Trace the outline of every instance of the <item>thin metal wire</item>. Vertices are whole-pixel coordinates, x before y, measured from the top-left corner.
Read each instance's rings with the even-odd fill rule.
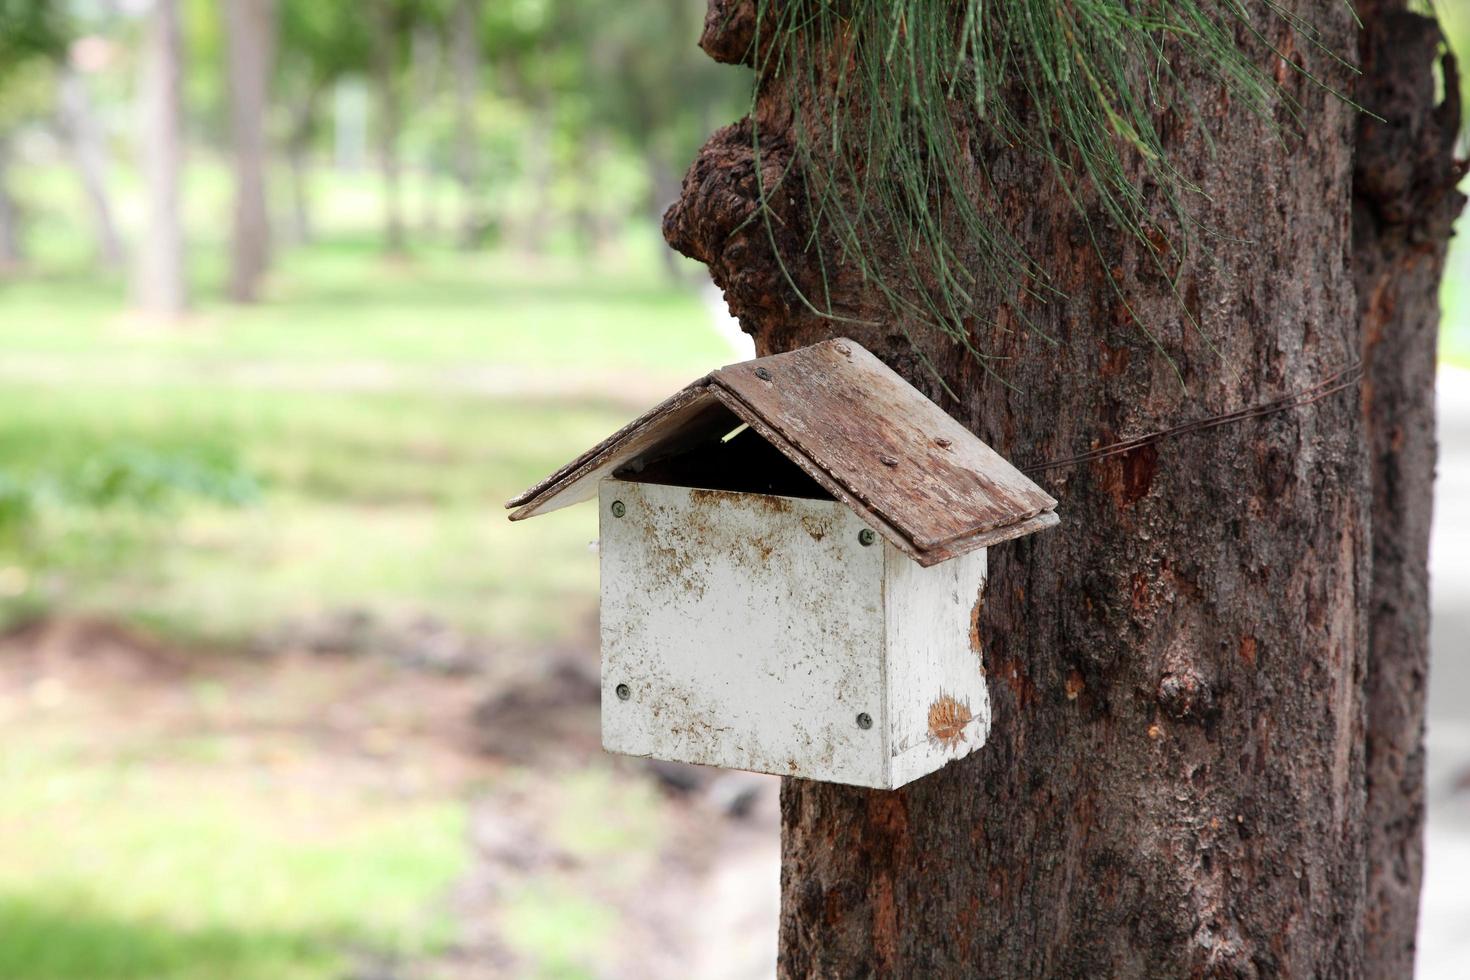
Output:
[[[1074,456],[1047,461],[1022,467],[1022,471],[1029,475],[1039,474],[1068,465],[1086,463],[1121,454],[1173,437],[1214,428],[1310,405],[1341,391],[1357,387],[1363,375],[1362,361],[1358,361],[1329,375],[1312,386],[1274,400],[1243,409],[1204,418],[1113,443]]]

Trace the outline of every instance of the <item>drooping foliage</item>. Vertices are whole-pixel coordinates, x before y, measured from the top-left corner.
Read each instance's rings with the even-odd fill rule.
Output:
[[[1173,265],[1199,233],[1189,200],[1201,191],[1172,166],[1155,118],[1165,107],[1192,124],[1200,124],[1199,108],[1188,102],[1178,76],[1190,72],[1212,73],[1237,111],[1257,112],[1285,138],[1299,119],[1299,108],[1270,68],[1273,62],[1304,70],[1253,26],[1244,0],[759,0],[754,48],[757,76],[787,94],[791,107],[794,166],[812,219],[812,234],[801,255],[777,254],[788,273],[797,262],[815,266],[823,287],[838,264],[853,267],[887,298],[896,326],[931,325],[968,347],[972,326],[987,316],[973,301],[980,287],[999,287],[1004,295],[1055,295],[1042,265],[1008,235],[997,203],[986,194],[990,176],[968,142],[975,132],[1025,153],[1053,172],[1097,243],[1097,217],[1147,243],[1161,270]],[[1322,48],[1312,27],[1269,0],[1262,0],[1296,36],[1298,49]],[[841,319],[821,290],[807,289],[802,300],[820,315]],[[762,219],[771,227],[773,186],[762,186]],[[967,161],[974,159],[981,177],[977,187]]]

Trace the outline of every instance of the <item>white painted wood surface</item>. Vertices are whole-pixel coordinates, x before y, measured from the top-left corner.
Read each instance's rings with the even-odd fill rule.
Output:
[[[892,789],[981,747],[989,728],[989,708],[979,654],[970,647],[970,618],[985,577],[984,550],[926,569],[881,538],[868,547],[859,538],[867,526],[843,503],[635,483],[609,478],[601,482],[602,712],[604,746],[612,752]],[[623,503],[623,517],[613,517],[613,501]],[[870,716],[872,728],[859,727],[859,714]]]
[[[990,728],[990,707],[978,636],[972,629],[977,602],[981,602],[988,567],[984,548],[931,567],[920,566],[901,551],[885,542],[885,604],[888,712],[891,752],[889,781],[892,786],[901,786],[983,746]]]
[[[873,786],[886,786],[882,685],[882,600],[883,548],[858,543],[863,524],[841,503],[622,482],[608,479],[600,492],[601,519],[603,742],[611,752]],[[857,715],[867,712],[875,722],[870,730],[858,728]],[[611,515],[615,499],[627,508],[622,519]],[[628,701],[617,697],[618,684],[628,685]]]

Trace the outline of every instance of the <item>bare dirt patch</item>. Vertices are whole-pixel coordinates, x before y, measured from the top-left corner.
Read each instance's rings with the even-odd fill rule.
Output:
[[[355,794],[459,801],[468,811],[467,869],[450,897],[459,933],[450,949],[430,962],[364,964],[367,973],[384,978],[517,976],[558,969],[611,978],[705,977],[739,979],[773,975],[777,900],[776,779],[610,757],[600,751],[596,661],[592,642],[560,650],[499,651],[473,671],[413,667],[403,658],[290,646],[249,654],[182,649],[133,629],[98,620],[70,619],[36,623],[0,636],[0,740],[63,733],[95,757],[113,754],[159,770],[185,768],[200,787],[261,778],[333,799]],[[598,928],[580,926],[578,915],[596,917]],[[204,761],[186,747],[209,745]],[[601,937],[586,946],[578,933]]]

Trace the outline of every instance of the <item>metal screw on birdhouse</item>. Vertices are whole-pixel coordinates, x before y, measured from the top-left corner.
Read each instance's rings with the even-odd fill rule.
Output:
[[[619,700],[626,701],[630,699],[631,695],[631,688],[625,683],[619,683],[614,690]]]
[[[858,539],[861,545],[865,547],[873,545],[876,540],[876,536],[873,530],[865,528],[859,532]]]
[[[621,518],[625,516],[626,510],[626,506],[622,500],[616,500],[611,503],[610,509],[612,514],[615,518]]]
[[[869,713],[864,712],[858,714],[856,719],[858,727],[863,730],[868,730],[872,728],[873,721]]]
[[[754,372],[755,376],[760,379],[767,382],[771,381],[772,377],[769,371],[763,367],[757,367]]]

